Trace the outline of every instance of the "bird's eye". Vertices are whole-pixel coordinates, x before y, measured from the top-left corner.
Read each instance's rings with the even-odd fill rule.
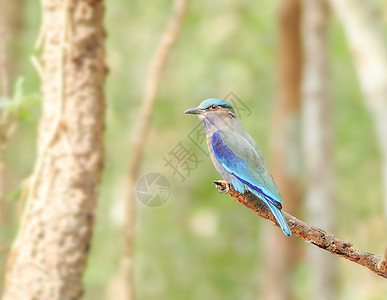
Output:
[[[218,106],[214,104],[212,105],[211,105],[210,109],[214,110],[218,109]]]

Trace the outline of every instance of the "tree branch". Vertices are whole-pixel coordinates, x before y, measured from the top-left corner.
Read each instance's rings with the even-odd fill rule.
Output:
[[[329,252],[332,254],[337,255],[363,266],[380,276],[387,279],[387,252],[386,257],[366,252],[362,252],[354,248],[350,242],[336,238],[334,235],[323,230],[309,225],[293,216],[285,212],[283,212],[286,219],[292,232],[292,234],[299,237],[305,241]],[[242,194],[234,190],[234,189],[228,182],[221,180],[223,181],[213,181],[220,193],[228,194],[234,199],[246,207],[252,210],[262,218],[272,221],[278,228],[279,225],[264,202],[258,198],[253,194],[249,192]]]
[[[152,62],[146,82],[145,91],[141,109],[139,113],[138,124],[137,128],[134,130],[135,134],[133,149],[129,165],[129,171],[126,180],[125,220],[124,228],[124,252],[117,275],[113,277],[109,284],[108,295],[115,299],[131,299],[135,298],[134,284],[133,279],[133,252],[135,216],[135,209],[134,200],[136,183],[138,179],[150,126],[152,114],[156,98],[166,65],[169,56],[182,28],[186,13],[188,4],[188,0],[175,0],[174,9],[170,19],[169,24],[163,34],[154,56]],[[117,289],[120,293],[117,297]]]

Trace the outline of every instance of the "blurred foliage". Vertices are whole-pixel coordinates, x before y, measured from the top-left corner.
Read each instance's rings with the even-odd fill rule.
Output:
[[[36,121],[36,114],[37,104],[40,104],[41,98],[40,94],[33,94],[27,95],[24,91],[24,77],[20,77],[16,79],[13,95],[10,99],[0,98],[0,110],[8,110],[10,118],[14,119],[21,122],[25,121],[32,122]]]
[[[137,202],[135,276],[138,299],[255,299],[265,283],[265,274],[261,267],[267,231],[276,229],[228,197],[219,195],[212,185],[212,181],[219,178],[210,161],[187,137],[198,123],[197,119],[183,114],[184,110],[209,97],[223,97],[232,91],[253,113],[242,120],[247,130],[259,144],[267,160],[274,159],[268,152],[272,120],[271,111],[276,94],[276,52],[277,46],[276,1],[265,0],[257,2],[228,0],[223,2],[191,1],[184,27],[168,63],[155,108],[142,173],[159,172],[168,177],[172,187],[172,194],[167,203],[152,209]],[[123,196],[124,186],[136,123],[150,61],[171,13],[172,1],[156,0],[152,2],[112,0],[106,1],[107,61],[110,70],[106,90],[107,109],[106,140],[106,160],[91,253],[85,277],[86,290],[85,299],[102,299],[109,281],[116,270],[122,252]],[[382,216],[380,160],[371,118],[366,109],[358,85],[353,65],[341,26],[333,15],[331,27],[331,92],[333,104],[335,187],[338,219],[336,234],[352,242],[362,250],[378,253],[384,253],[386,227]],[[21,183],[31,172],[36,154],[36,139],[39,116],[39,102],[33,101],[34,109],[28,109],[30,117],[21,121],[18,131],[9,144],[7,151],[10,223],[1,233],[1,243],[9,245],[17,229],[16,202],[10,199],[20,190]],[[340,299],[385,299],[387,289],[383,279],[350,262],[338,260],[340,267]],[[38,34],[41,14],[35,2],[26,0],[23,45],[18,51],[24,81],[22,95],[39,95],[39,77],[28,59],[32,55],[36,55],[33,45]],[[180,141],[202,161],[184,181],[165,165],[165,158]],[[300,257],[299,263],[291,280],[298,299],[311,299],[309,281],[311,275],[306,262]],[[15,97],[23,102],[38,97]],[[387,15],[385,3],[382,14]]]

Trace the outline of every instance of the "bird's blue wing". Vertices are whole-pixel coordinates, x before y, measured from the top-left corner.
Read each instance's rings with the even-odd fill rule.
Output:
[[[215,157],[227,172],[235,176],[241,183],[235,180],[231,182],[236,190],[242,190],[241,185],[243,184],[252,192],[262,199],[266,203],[285,234],[289,236],[292,234],[286,221],[280,209],[282,200],[271,176],[256,145],[251,143],[241,135],[230,131],[223,132],[220,130],[214,132],[211,138],[211,147]]]
[[[246,139],[229,131],[225,132],[219,131],[214,132],[211,138],[211,147],[216,158],[226,170],[237,178],[250,189],[257,192],[275,205],[282,202],[282,200],[270,174],[260,154]]]

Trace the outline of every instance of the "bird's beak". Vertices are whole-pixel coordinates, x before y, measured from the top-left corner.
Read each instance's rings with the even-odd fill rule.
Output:
[[[204,110],[198,107],[194,107],[194,108],[187,109],[185,112],[184,110],[184,114],[201,114]]]

